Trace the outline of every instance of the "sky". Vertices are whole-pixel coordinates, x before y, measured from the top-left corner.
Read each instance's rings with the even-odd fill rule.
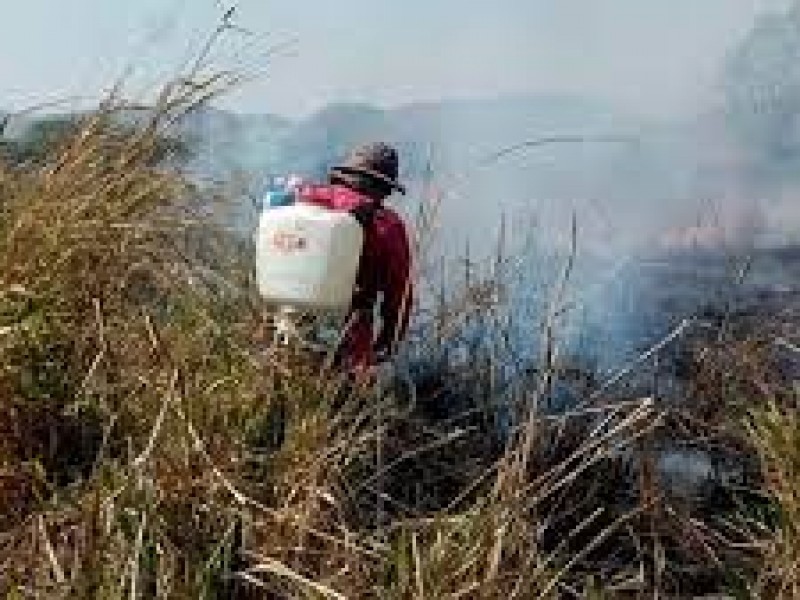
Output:
[[[723,58],[747,32],[760,12],[780,7],[784,0],[239,0],[236,20],[249,34],[228,33],[214,56],[218,65],[239,67],[256,78],[223,101],[226,108],[248,113],[275,113],[297,118],[332,102],[362,102],[388,106],[447,98],[480,97],[509,94],[578,94],[608,101],[641,115],[670,117],[690,112],[713,100]],[[0,0],[0,17],[0,107],[18,109],[52,100],[95,98],[124,75],[132,93],[143,93],[195,55],[221,15],[226,0]]]

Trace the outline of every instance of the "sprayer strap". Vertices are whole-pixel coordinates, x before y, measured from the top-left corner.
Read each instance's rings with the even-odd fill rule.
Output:
[[[363,203],[349,211],[351,215],[355,218],[364,229],[366,229],[371,225],[382,206],[375,202],[370,202],[368,203]]]

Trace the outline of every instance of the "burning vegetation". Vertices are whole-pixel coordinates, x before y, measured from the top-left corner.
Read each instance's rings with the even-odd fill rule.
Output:
[[[412,343],[378,387],[359,388],[317,368],[302,353],[270,346],[259,335],[266,314],[253,289],[251,249],[199,217],[197,198],[205,194],[154,158],[162,132],[196,101],[195,92],[176,86],[131,130],[114,127],[116,104],[110,100],[43,162],[1,167],[3,274],[0,281],[2,457],[0,476],[0,587],[11,597],[504,597],[632,596],[658,591],[679,596],[726,591],[761,597],[795,597],[797,589],[796,441],[797,290],[747,289],[751,308],[725,296],[620,371],[608,374],[565,352],[558,338],[568,309],[574,254],[553,263],[560,270],[529,321],[509,309],[512,272],[501,258],[488,269],[466,266],[465,277],[420,310]],[[731,272],[724,256],[659,266],[662,285],[704,285]],[[512,353],[508,341],[521,332],[538,342],[527,358]],[[796,270],[791,252],[761,256]]]
[[[418,224],[419,282],[426,295],[417,310],[411,338],[395,362],[364,386],[325,368],[300,348],[272,345],[264,330],[270,316],[255,289],[252,245],[215,224],[210,207],[224,195],[201,188],[175,170],[174,125],[236,79],[193,76],[166,86],[156,105],[128,119],[129,107],[114,95],[33,158],[9,153],[0,162],[0,552],[0,594],[7,598],[589,598],[690,597],[709,594],[754,598],[800,598],[800,424],[797,417],[800,364],[800,251],[793,248],[724,252],[715,229],[685,230],[674,236],[683,252],[642,258],[631,266],[644,291],[617,303],[635,309],[637,332],[624,334],[632,349],[612,370],[605,364],[618,356],[607,339],[591,334],[590,352],[582,345],[572,287],[581,267],[578,224],[563,255],[537,254],[535,246],[501,251],[486,265],[467,263],[443,285],[424,253],[435,230],[438,197],[421,205]],[[596,312],[592,323],[635,320]],[[544,275],[531,282],[530,259]]]

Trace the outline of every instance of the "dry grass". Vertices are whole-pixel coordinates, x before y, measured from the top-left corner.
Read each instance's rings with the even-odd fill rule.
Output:
[[[752,587],[753,596],[761,598],[800,598],[800,425],[796,406],[781,406],[773,402],[763,408],[753,412],[748,431],[759,455],[764,473],[766,492],[774,503],[776,524],[764,531],[764,523],[757,530],[756,539],[763,558],[763,567]]]
[[[651,398],[613,404],[587,394],[585,410],[555,418],[539,411],[567,369],[554,344],[573,261],[570,257],[545,318],[530,328],[543,333],[545,356],[538,371],[510,384],[501,377],[504,291],[496,271],[473,279],[423,320],[416,348],[434,367],[409,394],[397,385],[353,387],[297,351],[271,347],[264,330],[267,314],[252,290],[249,254],[195,211],[208,198],[178,174],[163,166],[162,141],[182,116],[213,95],[221,80],[211,77],[201,84],[170,83],[156,105],[122,128],[126,105],[111,98],[39,165],[0,165],[0,526],[0,593],[9,598],[503,598],[630,597],[664,589],[669,567],[664,536],[690,544],[702,524],[665,503],[650,464],[638,469],[639,490],[620,463],[643,449],[670,416]],[[753,412],[749,439],[768,474],[766,487],[780,513],[779,526],[759,529],[763,570],[749,586],[763,597],[795,597],[798,531],[796,411],[784,403]],[[748,387],[716,384],[730,358],[717,351],[697,383],[705,397],[727,399],[759,388],[759,369],[738,372]],[[451,361],[447,352],[466,328],[495,333],[466,357]],[[684,551],[698,564],[712,556],[721,570],[726,557],[701,542]],[[498,442],[497,416],[503,408],[513,418]],[[623,491],[634,501],[615,502]],[[713,428],[724,427],[715,411]]]
[[[566,463],[536,470],[529,462],[542,427],[532,413],[504,454],[476,463],[482,479],[461,478],[471,489],[448,511],[423,515],[386,497],[393,468],[435,448],[446,451],[465,432],[445,427],[428,435],[429,448],[411,448],[394,438],[412,416],[393,394],[347,387],[337,377],[321,375],[302,355],[282,353],[262,340],[264,313],[250,287],[249,269],[237,246],[191,213],[201,192],[157,161],[158,141],[199,98],[178,86],[167,90],[160,103],[132,126],[118,126],[123,105],[110,101],[85,121],[43,164],[0,168],[2,199],[1,341],[0,410],[3,414],[0,582],[8,597],[225,597],[236,594],[318,597],[551,597],[577,560],[540,552],[537,511],[579,473],[593,467],[652,418],[649,406],[609,414]],[[225,276],[226,286],[198,275],[199,242]],[[275,441],[277,410],[285,424],[285,440]]]

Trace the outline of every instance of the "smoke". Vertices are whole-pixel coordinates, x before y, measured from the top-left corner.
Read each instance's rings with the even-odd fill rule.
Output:
[[[709,294],[668,285],[675,273],[640,269],[642,263],[665,254],[714,252],[741,254],[756,246],[789,244],[798,215],[795,172],[800,172],[799,86],[793,78],[800,40],[792,11],[754,18],[767,2],[642,3],[626,1],[602,8],[571,0],[553,8],[494,5],[487,15],[464,14],[462,29],[439,4],[419,27],[401,38],[387,36],[397,51],[387,50],[385,33],[362,32],[350,39],[318,34],[288,78],[279,72],[263,97],[293,98],[299,106],[336,100],[308,117],[281,124],[279,133],[258,134],[252,119],[247,126],[247,169],[260,175],[291,172],[317,179],[355,143],[379,138],[399,147],[412,196],[396,203],[413,221],[433,182],[443,198],[435,222],[434,264],[490,261],[500,246],[521,258],[515,309],[536,315],[545,310],[541,290],[557,280],[558,266],[569,253],[573,215],[577,223],[577,256],[569,293],[576,307],[567,336],[574,347],[615,348],[620,360],[669,330],[673,320],[699,310]],[[555,26],[530,45],[526,19],[511,24],[511,14],[534,15]],[[377,17],[372,6],[362,17],[401,23],[412,9],[406,6]]]

